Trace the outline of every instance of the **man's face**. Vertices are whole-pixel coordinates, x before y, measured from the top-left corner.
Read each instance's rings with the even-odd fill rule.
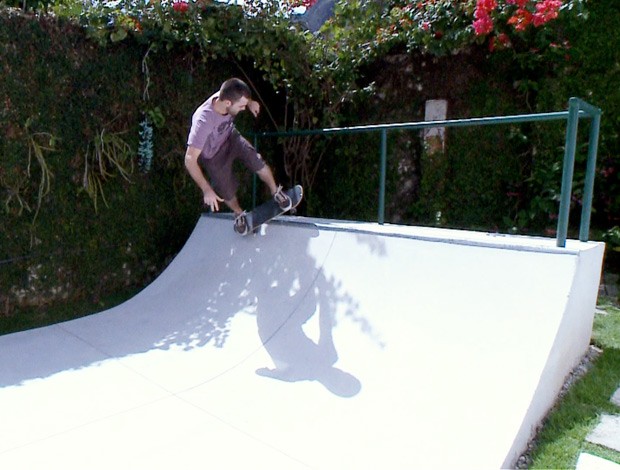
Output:
[[[227,113],[232,116],[234,117],[240,112],[246,109],[249,99],[245,97],[241,97],[240,99],[235,102],[231,102],[231,104],[227,106]]]

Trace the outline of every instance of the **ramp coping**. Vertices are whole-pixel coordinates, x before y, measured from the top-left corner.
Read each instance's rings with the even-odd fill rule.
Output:
[[[312,226],[318,227],[323,230],[352,233],[411,239],[423,241],[519,251],[536,252],[564,255],[576,255],[583,251],[602,243],[593,241],[583,242],[576,240],[567,240],[566,247],[557,247],[555,238],[535,236],[504,234],[497,232],[486,232],[438,227],[384,224],[369,222],[340,220],[287,215],[283,215],[271,220],[267,225]],[[232,213],[204,213],[202,217],[208,217],[232,219]]]

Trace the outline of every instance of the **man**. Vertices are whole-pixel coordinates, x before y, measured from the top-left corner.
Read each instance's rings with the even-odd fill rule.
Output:
[[[268,187],[275,200],[282,210],[289,210],[292,204],[291,200],[276,183],[272,171],[250,143],[238,133],[232,122],[238,113],[247,109],[256,117],[260,111],[259,103],[251,99],[251,91],[246,83],[236,78],[231,78],[221,85],[220,90],[207,99],[194,113],[185,156],[185,165],[189,173],[203,193],[203,203],[213,211],[219,211],[219,202],[224,202],[235,214],[234,230],[242,235],[248,232],[246,213],[241,207],[236,196],[238,184],[233,172],[233,162],[237,159],[258,176]],[[203,170],[209,175],[213,186],[208,181]]]

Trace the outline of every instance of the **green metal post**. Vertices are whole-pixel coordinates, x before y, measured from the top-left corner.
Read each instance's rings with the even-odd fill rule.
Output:
[[[387,130],[382,128],[381,133],[381,146],[380,153],[381,151],[380,159],[380,180],[379,197],[378,220],[378,224],[384,224],[385,216],[385,198],[386,182],[387,160]]]
[[[589,238],[589,233],[593,194],[598,145],[600,126],[601,115],[600,110],[592,116],[592,120],[590,124],[590,128],[587,164],[582,205],[582,212],[579,236],[579,241],[586,242]]]
[[[579,101],[575,98],[570,98],[569,103],[569,112],[567,126],[561,190],[561,195],[557,231],[556,243],[558,247],[565,247],[568,229],[568,221],[569,217],[575,156],[579,113]]]

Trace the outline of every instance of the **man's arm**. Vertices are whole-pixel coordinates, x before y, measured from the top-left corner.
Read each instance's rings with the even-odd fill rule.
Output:
[[[201,150],[195,147],[188,146],[185,156],[185,166],[190,175],[203,193],[203,200],[204,204],[209,206],[212,211],[219,211],[219,205],[218,203],[223,201],[223,199],[217,195],[205,177],[198,163],[198,157],[200,156]]]
[[[257,101],[251,100],[250,100],[246,106],[249,111],[255,116],[253,117],[257,117],[260,111],[260,105]]]

